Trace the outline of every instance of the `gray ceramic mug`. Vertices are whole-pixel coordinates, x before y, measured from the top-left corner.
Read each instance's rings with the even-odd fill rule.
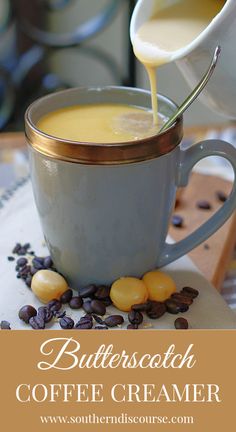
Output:
[[[71,286],[75,288],[91,283],[109,283],[124,275],[142,276],[148,270],[165,265],[187,253],[209,237],[229,218],[236,206],[236,187],[234,182],[231,194],[226,202],[208,221],[182,241],[173,245],[167,244],[166,239],[171,213],[175,202],[176,188],[180,186],[186,186],[191,169],[200,159],[213,155],[224,157],[229,161],[236,174],[236,151],[230,144],[217,140],[210,140],[202,142],[185,151],[180,146],[182,135],[182,118],[178,119],[175,125],[160,135],[134,142],[110,144],[86,143],[73,142],[49,136],[37,129],[36,125],[41,116],[60,108],[77,104],[102,103],[118,103],[150,108],[150,93],[139,89],[115,87],[83,88],[72,89],[50,95],[39,99],[30,106],[26,114],[26,136],[29,144],[31,175],[36,205],[39,213],[46,242],[58,271],[64,274]],[[160,95],[159,100],[160,112],[166,116],[171,116],[177,107],[172,101]]]

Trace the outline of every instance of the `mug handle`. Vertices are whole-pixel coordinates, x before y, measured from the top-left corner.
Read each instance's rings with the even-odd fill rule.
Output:
[[[211,156],[219,156],[228,160],[232,165],[234,172],[234,181],[231,193],[230,195],[222,207],[209,219],[202,225],[192,233],[182,240],[174,244],[165,243],[162,253],[157,263],[158,267],[164,266],[186,254],[203,242],[224,224],[233,212],[236,206],[236,149],[229,143],[219,140],[208,140],[199,143],[187,150],[181,152],[180,160],[177,166],[177,179],[176,184],[181,187],[188,185],[189,175],[194,165],[202,159]]]

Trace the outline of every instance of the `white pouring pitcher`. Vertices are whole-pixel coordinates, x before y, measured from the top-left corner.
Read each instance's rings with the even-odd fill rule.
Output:
[[[173,52],[170,60],[175,61],[178,67],[192,89],[201,79],[210,62],[216,46],[220,45],[222,50],[220,58],[214,75],[209,82],[205,90],[201,96],[201,100],[210,108],[218,113],[231,119],[236,119],[236,0],[227,0],[221,10],[204,30],[189,44]],[[132,43],[139,28],[145,22],[155,13],[171,4],[180,2],[182,0],[138,0],[132,16],[130,27],[130,35]],[[201,2],[204,9],[204,0],[195,0]],[[172,37],[178,37],[176,34]]]

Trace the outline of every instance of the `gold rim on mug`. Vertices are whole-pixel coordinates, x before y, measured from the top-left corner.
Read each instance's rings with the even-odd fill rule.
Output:
[[[25,116],[25,130],[26,138],[30,146],[42,154],[51,158],[69,162],[96,165],[115,165],[133,163],[156,158],[164,155],[170,152],[179,145],[183,137],[183,120],[182,116],[177,119],[174,125],[162,133],[149,137],[135,141],[112,143],[100,143],[72,141],[51,136],[39,130],[34,123],[32,113],[40,106],[47,103],[49,100],[58,95],[66,95],[75,90],[87,90],[83,88],[66,90],[40,98],[31,104],[27,110]],[[149,94],[149,92],[137,89],[130,89],[127,87],[106,87],[97,90],[108,90],[139,91],[142,93]],[[169,99],[161,96],[164,101],[168,103],[174,103]]]

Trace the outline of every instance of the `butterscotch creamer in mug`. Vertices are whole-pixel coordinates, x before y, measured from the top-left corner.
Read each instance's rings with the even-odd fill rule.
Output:
[[[43,116],[37,124],[38,128],[49,135],[55,137],[74,141],[83,142],[110,143],[133,141],[158,134],[158,127],[153,124],[151,111],[132,106],[120,104],[105,104],[77,105],[64,108],[51,112]],[[159,126],[163,123],[164,119],[160,117],[159,122]]]

